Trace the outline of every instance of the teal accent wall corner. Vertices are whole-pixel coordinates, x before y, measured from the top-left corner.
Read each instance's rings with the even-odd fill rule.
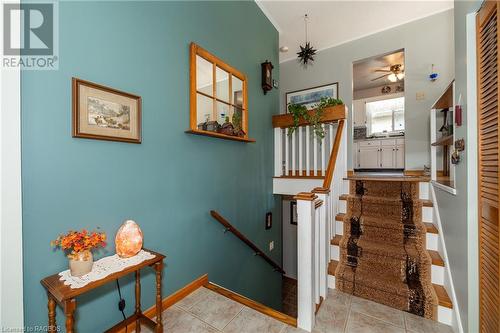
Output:
[[[136,219],[144,234],[145,246],[166,254],[163,297],[167,296],[207,272],[211,281],[275,308],[281,307],[281,276],[231,234],[224,234],[221,226],[208,215],[211,209],[217,210],[265,251],[272,239],[276,249],[269,253],[275,261],[281,262],[280,200],[272,195],[273,157],[273,133],[270,115],[279,113],[279,92],[274,90],[264,95],[260,87],[260,63],[267,59],[276,65],[272,76],[279,79],[278,52],[278,33],[254,2],[59,2],[59,71],[22,71],[22,154],[24,285],[25,325],[47,325],[46,294],[39,281],[44,277],[67,268],[67,260],[61,252],[51,250],[49,242],[60,233],[73,229],[101,227],[108,234],[109,244],[101,255],[114,254],[114,234],[125,219]],[[189,124],[189,45],[192,40],[246,74],[248,78],[249,134],[257,143],[249,144],[186,134]],[[142,96],[142,145],[71,138],[71,80],[73,76]],[[110,327],[122,318],[117,308],[118,296],[114,283],[78,299],[77,328],[79,332],[98,332]],[[147,308],[154,304],[153,274],[144,272],[142,305]],[[130,278],[121,281],[128,316],[133,312],[133,290]],[[265,231],[265,213],[273,212],[273,229]],[[64,327],[62,312],[58,310],[58,324]]]

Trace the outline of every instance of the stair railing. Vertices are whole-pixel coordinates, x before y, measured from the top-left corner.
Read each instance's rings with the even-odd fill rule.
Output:
[[[251,241],[245,236],[228,221],[217,212],[213,210],[210,213],[212,217],[225,227],[224,232],[230,232],[234,234],[238,238],[251,248],[254,252],[254,255],[258,255],[272,266],[274,270],[282,274],[285,274],[285,272],[279,264],[278,264],[268,256]]]
[[[338,113],[336,117],[336,124],[331,126],[336,126],[335,136],[333,139],[333,132],[329,132],[329,160],[323,176],[324,178],[322,186],[313,189],[309,192],[298,193],[294,198],[297,202],[297,242],[298,248],[297,283],[298,309],[297,326],[309,332],[313,330],[316,314],[322,301],[326,298],[328,289],[328,264],[330,260],[330,239],[335,233],[335,215],[338,209],[338,197],[344,190],[342,180],[346,173],[346,151],[346,135],[344,130],[347,108],[342,105],[343,113]]]

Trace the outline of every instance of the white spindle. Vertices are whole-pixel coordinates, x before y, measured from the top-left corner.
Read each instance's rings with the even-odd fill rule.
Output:
[[[285,133],[285,176],[288,176],[289,174],[289,140],[288,131],[286,128]]]
[[[291,168],[292,176],[295,176],[296,166],[296,143],[297,131],[294,131],[292,135],[292,153],[291,164]]]
[[[331,122],[329,125],[328,123],[329,129],[329,136],[330,148],[329,146],[330,155],[333,150],[334,144],[333,139],[334,141],[334,136],[333,134],[334,130],[334,126]]]
[[[321,149],[321,172],[323,176],[326,176],[326,162],[325,164],[326,159],[327,159],[325,146],[326,146],[325,142],[324,142],[325,140],[318,137],[318,139]],[[321,126],[324,131],[325,129],[325,128],[323,124]]]
[[[320,304],[320,256],[321,258],[320,251],[321,251],[320,246],[320,220],[322,219],[321,212],[321,206],[315,209],[314,233],[314,260],[313,258],[314,264],[314,298],[315,304]]]
[[[329,228],[330,226],[328,213],[330,205],[330,195],[325,193],[318,193],[318,199],[323,200],[323,205],[319,208],[321,217],[319,223],[319,240],[318,240],[320,252],[319,253],[319,295],[325,299],[327,295],[328,270],[329,254],[330,253],[329,248],[330,244],[328,240],[331,239],[329,235]]]
[[[317,176],[318,174],[318,150],[317,145],[318,141],[313,131],[312,135],[313,143],[313,167],[314,167],[313,171],[313,175]]]
[[[299,176],[302,176],[303,164],[303,142],[302,127],[298,127],[298,148],[299,148],[298,152],[299,156],[298,161],[298,172]]]
[[[306,161],[306,176],[309,176],[310,174],[310,126],[306,126],[306,145],[305,143],[306,149],[306,153],[305,157]]]
[[[274,173],[276,177],[277,177],[281,176],[283,171],[282,168],[283,158],[282,153],[283,155],[282,148],[282,138],[283,130],[280,128],[275,128],[274,131],[274,143],[275,149],[274,153],[275,165],[275,171]]]

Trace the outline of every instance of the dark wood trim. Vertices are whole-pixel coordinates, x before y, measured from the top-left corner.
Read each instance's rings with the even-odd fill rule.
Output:
[[[330,107],[326,107],[323,111],[320,121],[322,123],[339,121],[347,118],[347,107],[343,104]],[[272,116],[272,122],[273,128],[287,128],[293,125],[293,114],[281,114]],[[299,121],[299,126],[309,125],[309,122],[302,118]],[[317,111],[314,109],[307,112],[311,114]]]
[[[312,190],[312,193],[324,194],[328,194],[330,193],[330,189],[328,188],[321,187],[317,187]]]
[[[315,193],[307,192],[299,192],[298,194],[294,196],[295,201],[296,200],[313,201],[316,199],[317,199],[317,195],[313,194]]]
[[[320,296],[320,301],[317,305],[316,303],[315,315],[317,315],[318,311],[319,311],[324,299],[323,296]]]
[[[275,310],[253,300],[227,289],[213,283],[209,282],[205,287],[226,297],[255,310],[291,326],[297,327],[297,319]]]
[[[72,78],[72,136],[76,138],[96,139],[99,140],[123,142],[140,144],[142,140],[142,98],[138,96],[109,87],[98,84],[73,77]],[[101,135],[84,133],[80,132],[80,123],[79,119],[80,109],[79,100],[80,96],[79,89],[80,85],[83,85],[95,89],[101,90],[106,92],[123,96],[131,99],[135,99],[137,104],[137,139]]]
[[[285,274],[285,272],[279,264],[278,264],[272,259],[268,256],[251,241],[238,230],[228,221],[218,213],[212,209],[210,212],[211,216],[225,227],[227,231],[231,232],[253,250],[256,255],[258,255],[271,265],[274,269],[282,274]]]

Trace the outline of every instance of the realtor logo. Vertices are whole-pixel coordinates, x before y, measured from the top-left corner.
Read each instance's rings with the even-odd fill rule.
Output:
[[[32,2],[26,1],[22,3],[3,3],[3,51],[2,68],[20,68],[24,70],[32,69],[41,70],[49,70],[58,68],[57,44],[58,38],[57,30],[58,26],[57,21],[57,2]]]

